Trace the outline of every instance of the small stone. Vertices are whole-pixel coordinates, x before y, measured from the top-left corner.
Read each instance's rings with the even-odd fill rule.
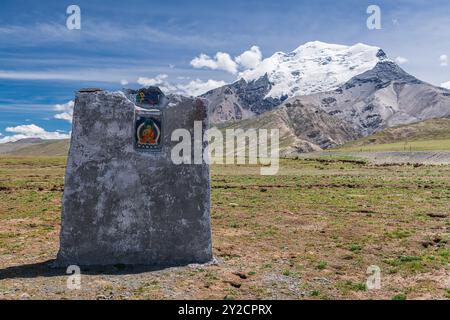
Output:
[[[243,273],[239,272],[234,272],[233,274],[237,276],[242,279],[247,279],[247,275]]]
[[[422,243],[421,243],[424,248],[429,248],[427,247],[433,246],[433,243],[430,241],[422,241]]]
[[[23,293],[23,295],[22,293],[20,297],[21,299],[22,300],[28,300],[32,297],[27,293]]]
[[[447,214],[443,213],[429,213],[426,215],[432,218],[446,218],[447,216]]]
[[[233,287],[238,288],[242,287],[241,286],[241,283],[233,281],[225,281],[223,282],[227,283]]]

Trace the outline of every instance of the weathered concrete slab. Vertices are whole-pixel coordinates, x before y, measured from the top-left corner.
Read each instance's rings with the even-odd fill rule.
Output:
[[[178,96],[169,96],[162,110],[162,124],[161,148],[155,152],[138,152],[135,147],[135,105],[122,93],[111,93],[95,90],[84,90],[76,95],[71,143],[67,167],[62,205],[62,224],[60,249],[55,266],[80,265],[138,264],[170,266],[212,261],[210,218],[210,174],[208,165],[174,165],[170,158],[172,148],[177,142],[171,142],[171,131],[180,128],[189,129],[193,140],[194,121],[203,121],[203,129],[207,129],[206,107],[194,99]]]

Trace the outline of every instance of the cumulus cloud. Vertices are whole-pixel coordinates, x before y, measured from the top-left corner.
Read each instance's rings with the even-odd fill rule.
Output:
[[[129,82],[127,80],[123,79],[120,81],[120,83],[123,87],[124,86],[128,85]]]
[[[399,58],[398,56],[395,60],[396,63],[401,65],[402,64],[408,63],[409,60],[407,58],[399,56]]]
[[[247,69],[253,69],[255,68],[261,63],[262,59],[262,54],[260,48],[257,46],[252,46],[250,50],[244,52],[240,55],[235,58],[235,61],[240,65]]]
[[[223,70],[233,74],[236,74],[238,71],[238,65],[231,57],[228,53],[218,52],[213,59],[205,54],[200,54],[200,56],[193,59],[190,63],[195,68],[208,68],[214,70]]]
[[[261,51],[258,46],[252,46],[250,49],[237,56],[233,59],[230,54],[222,52],[218,52],[213,58],[203,53],[196,57],[191,61],[191,65],[195,68],[206,68],[214,70],[223,70],[233,74],[237,74],[239,70],[244,70],[253,69],[259,65],[263,59]]]
[[[137,83],[145,87],[154,86],[158,86],[163,92],[168,93],[175,93],[177,88],[168,81],[168,77],[170,77],[166,74],[160,74],[153,78],[145,77],[140,77],[137,79]]]
[[[445,88],[450,90],[450,81],[446,82],[445,82],[440,85],[440,87]]]
[[[143,86],[157,86],[165,83],[168,76],[167,74],[160,74],[153,78],[141,77],[138,78],[137,83]]]
[[[174,84],[169,82],[168,75],[164,74],[161,74],[153,78],[143,77],[138,77],[137,83],[145,87],[150,86],[158,86],[163,92],[168,93],[172,93],[185,95],[192,96],[198,96],[207,92],[213,89],[226,85],[226,82],[222,81],[218,81],[210,79],[206,81],[203,81],[199,79],[193,80],[187,83],[182,83]],[[178,76],[178,80],[185,80],[190,78],[185,78],[179,79]]]
[[[74,105],[74,101],[69,101],[68,103],[62,104],[57,104],[54,106],[54,110],[58,112],[60,112],[54,116],[54,118],[67,121],[72,122]]]
[[[48,132],[42,128],[34,124],[28,125],[22,125],[14,127],[9,127],[4,130],[10,133],[14,133],[13,135],[7,136],[0,138],[0,143],[7,143],[29,138],[38,138],[46,140],[61,139],[67,139],[71,136],[68,134],[56,131],[57,132]]]
[[[226,82],[222,81],[218,81],[210,79],[209,80],[205,82],[200,80],[201,79],[196,79],[184,85],[177,85],[178,93],[179,93],[192,96],[198,96],[216,88],[226,85]]]
[[[445,54],[444,54],[440,56],[440,65],[446,67],[444,66],[448,66],[448,56]]]

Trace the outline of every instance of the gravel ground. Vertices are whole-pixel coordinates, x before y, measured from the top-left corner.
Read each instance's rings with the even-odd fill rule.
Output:
[[[310,158],[328,156],[332,155],[335,157],[351,157],[364,159],[374,164],[380,165],[385,164],[413,164],[436,165],[450,165],[450,152],[440,151],[418,151],[416,152],[331,152],[322,152],[306,154],[301,157]]]

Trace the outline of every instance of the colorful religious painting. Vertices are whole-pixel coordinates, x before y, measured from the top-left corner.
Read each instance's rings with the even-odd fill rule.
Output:
[[[137,113],[135,119],[135,148],[139,151],[157,151],[161,149],[162,139],[162,119],[161,114],[153,113]]]

